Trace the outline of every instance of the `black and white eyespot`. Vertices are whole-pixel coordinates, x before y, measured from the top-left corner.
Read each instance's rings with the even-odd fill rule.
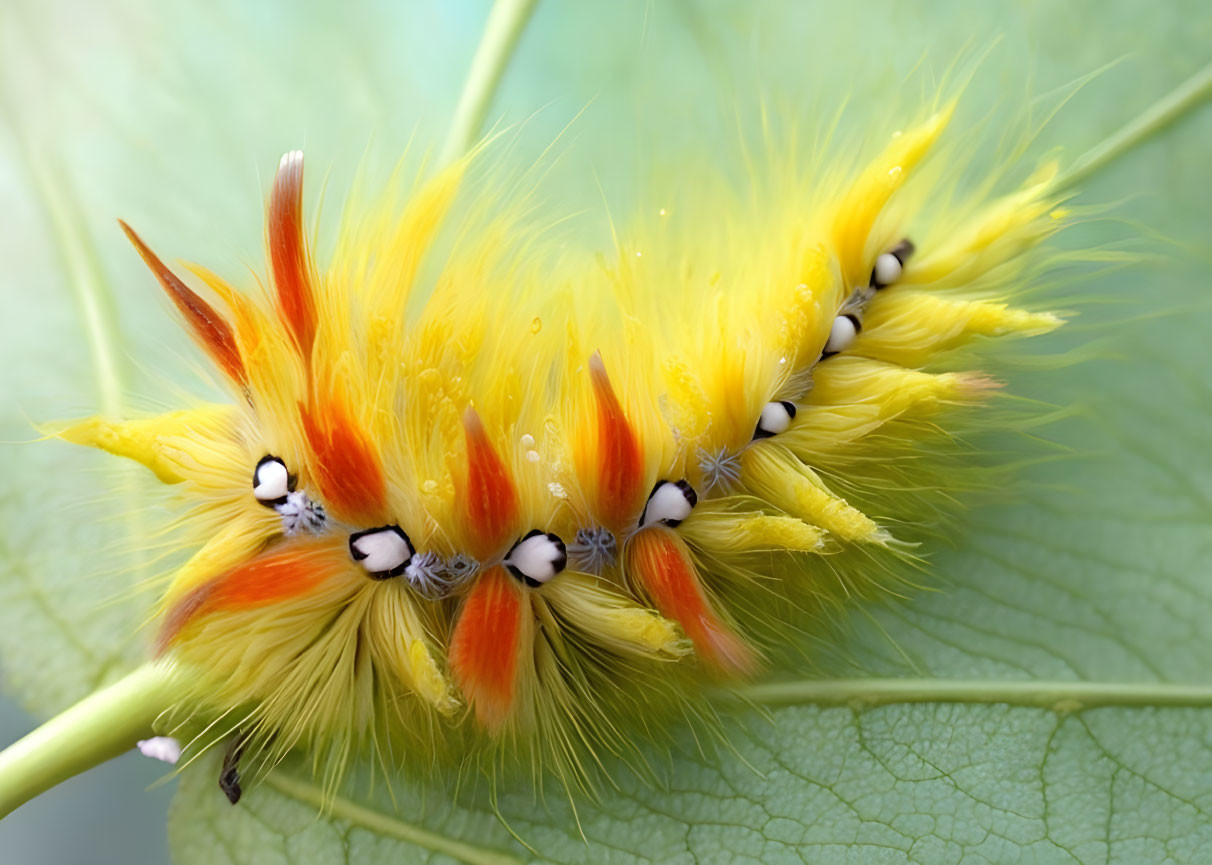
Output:
[[[766,404],[763,408],[753,436],[754,440],[771,437],[786,431],[790,426],[797,413],[796,405],[788,401],[773,401]]]
[[[836,317],[832,323],[830,333],[822,353],[822,358],[827,358],[847,349],[853,344],[861,329],[861,322],[857,316],[850,314],[843,314]]]
[[[871,285],[877,289],[885,287],[899,280],[902,274],[905,263],[915,250],[914,244],[909,239],[903,239],[892,249],[878,256],[872,272]]]
[[[883,253],[877,257],[874,266],[872,284],[878,287],[883,287],[898,281],[903,271],[903,266],[899,259],[891,253]]]
[[[504,560],[504,564],[511,573],[530,587],[535,588],[549,581],[566,568],[567,554],[565,544],[557,535],[536,529],[528,533],[510,549]]]
[[[398,576],[404,573],[415,551],[408,537],[397,524],[362,530],[349,536],[349,547],[351,555],[368,573],[372,579],[381,580]]]
[[[657,523],[661,523],[674,528],[688,517],[698,501],[697,493],[686,480],[673,481],[660,481],[656,484],[647,501],[639,522],[640,528]]]
[[[286,502],[287,495],[295,490],[296,478],[290,473],[282,459],[272,455],[266,455],[260,459],[254,470],[253,483],[254,496],[260,503],[268,507],[274,507]]]

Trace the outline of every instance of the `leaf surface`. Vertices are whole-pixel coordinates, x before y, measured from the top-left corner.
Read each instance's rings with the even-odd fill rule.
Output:
[[[298,766],[229,807],[206,760],[185,772],[171,813],[170,836],[178,863],[294,863],[421,861],[944,863],[1194,862],[1212,854],[1212,712],[1206,690],[1212,623],[1212,386],[1208,384],[1209,264],[1212,110],[1197,111],[1086,183],[1078,203],[1116,203],[1061,238],[1065,247],[1146,250],[1159,257],[1082,282],[1032,288],[1052,306],[1079,308],[1077,321],[1027,350],[1084,362],[1009,372],[1010,390],[1070,413],[1040,432],[1069,450],[1063,458],[1024,467],[1011,490],[965,515],[931,557],[936,592],[856,611],[830,639],[837,649],[782,677],[971,682],[947,701],[774,706],[737,715],[727,748],[701,748],[684,733],[668,760],[654,759],[656,782],[640,782],[623,769],[598,803],[502,789],[496,818],[485,782],[453,794],[394,782],[395,800],[361,780],[321,819]],[[0,178],[11,217],[0,244],[3,255],[0,386],[4,440],[31,438],[27,420],[90,412],[117,398],[123,408],[177,403],[181,388],[204,397],[165,307],[111,220],[126,217],[168,261],[185,254],[225,273],[259,260],[261,196],[278,153],[301,144],[335,169],[329,188],[343,191],[372,134],[378,143],[366,158],[388,166],[416,124],[419,140],[439,141],[482,21],[482,8],[343,11],[269,4],[115,5],[107,11],[26,2],[7,14],[3,68],[7,95]],[[546,142],[590,99],[557,168],[566,197],[582,206],[602,193],[622,212],[645,172],[675,169],[679,147],[727,139],[763,93],[803,111],[802,128],[815,130],[848,95],[857,125],[891,111],[923,55],[927,81],[947,74],[952,59],[995,43],[964,94],[961,122],[1001,127],[1004,116],[1043,121],[1061,88],[1109,62],[1126,58],[1074,95],[1030,147],[1033,155],[1061,145],[1075,158],[1209,61],[1212,17],[1202,3],[1177,4],[1144,16],[1137,3],[981,4],[886,1],[821,8],[809,4],[542,5],[496,105],[510,123],[551,102],[521,130],[521,142]],[[0,650],[8,687],[34,712],[46,715],[128,668],[144,650],[138,630],[151,598],[129,587],[163,567],[131,507],[169,507],[164,495],[106,458],[53,443],[4,447],[0,527]],[[1170,695],[1158,704],[1085,708],[1065,695],[1093,682],[1125,704],[1142,685]],[[1008,435],[980,442],[1005,462],[1024,458],[1022,438]],[[1024,699],[1014,683],[1039,682],[1058,698],[1052,707]],[[100,373],[97,342],[107,343],[116,378]],[[37,94],[17,74],[41,74]]]

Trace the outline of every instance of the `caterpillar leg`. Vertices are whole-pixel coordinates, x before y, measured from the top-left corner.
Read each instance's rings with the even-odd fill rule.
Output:
[[[239,801],[242,794],[242,788],[240,782],[239,763],[244,751],[245,738],[238,732],[231,740],[225,752],[218,780],[219,787],[234,807]]]

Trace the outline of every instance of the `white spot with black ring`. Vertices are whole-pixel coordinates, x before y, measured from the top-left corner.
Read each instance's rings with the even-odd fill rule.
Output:
[[[688,517],[698,501],[697,493],[686,480],[681,480],[674,482],[663,480],[656,484],[647,501],[639,521],[640,529],[658,522],[674,528]]]
[[[774,436],[786,431],[790,426],[797,413],[796,405],[788,401],[773,401],[766,404],[763,408],[753,436],[755,440]]]
[[[906,238],[901,241],[889,251],[878,256],[874,265],[871,278],[871,286],[877,289],[884,288],[896,282],[901,278],[905,264],[915,251],[915,245]]]
[[[349,536],[349,547],[351,555],[368,573],[372,579],[381,580],[398,576],[404,573],[415,551],[408,537],[398,525],[390,525],[359,531]]]
[[[822,358],[830,357],[849,348],[853,344],[861,330],[861,323],[857,316],[850,314],[843,314],[836,317],[831,326],[830,333],[823,350]]]
[[[877,257],[873,271],[873,281],[875,285],[882,287],[897,282],[903,273],[903,266],[899,259],[891,253],[883,253]]]
[[[296,478],[290,474],[284,462],[276,456],[266,454],[257,464],[254,470],[253,483],[254,497],[262,504],[268,507],[273,507],[286,502],[287,495],[295,489]]]
[[[504,564],[511,574],[534,589],[549,581],[566,568],[567,562],[567,551],[562,539],[553,533],[546,533],[537,528],[528,533],[511,548],[504,560]]]

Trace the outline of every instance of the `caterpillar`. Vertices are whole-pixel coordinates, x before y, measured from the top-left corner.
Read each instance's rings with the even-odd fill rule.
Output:
[[[266,206],[267,272],[261,286],[243,290],[201,266],[189,266],[189,283],[124,222],[121,227],[228,388],[231,400],[136,418],[95,417],[55,426],[58,437],[135,460],[180,492],[182,544],[194,552],[166,585],[155,611],[153,653],[181,682],[174,716],[200,749],[227,740],[221,787],[235,803],[250,764],[262,770],[301,747],[332,786],[354,756],[371,750],[379,763],[412,772],[482,759],[536,766],[574,784],[591,784],[598,753],[627,753],[636,738],[702,706],[706,690],[755,678],[822,609],[890,589],[890,561],[915,555],[899,530],[934,513],[905,473],[901,492],[877,483],[865,464],[902,457],[910,475],[934,464],[913,445],[964,406],[979,411],[999,385],[981,370],[938,368],[936,361],[976,338],[1038,335],[1061,325],[1061,315],[1009,304],[1045,240],[1068,222],[1054,162],[1006,194],[939,205],[933,199],[955,155],[943,142],[955,101],[941,101],[860,163],[839,156],[808,173],[789,160],[755,185],[756,208],[723,181],[640,217],[607,254],[570,254],[536,234],[522,207],[504,207],[485,181],[486,144],[421,182],[401,204],[392,194],[345,219],[330,262],[317,262],[307,228],[302,152],[283,156]]]

